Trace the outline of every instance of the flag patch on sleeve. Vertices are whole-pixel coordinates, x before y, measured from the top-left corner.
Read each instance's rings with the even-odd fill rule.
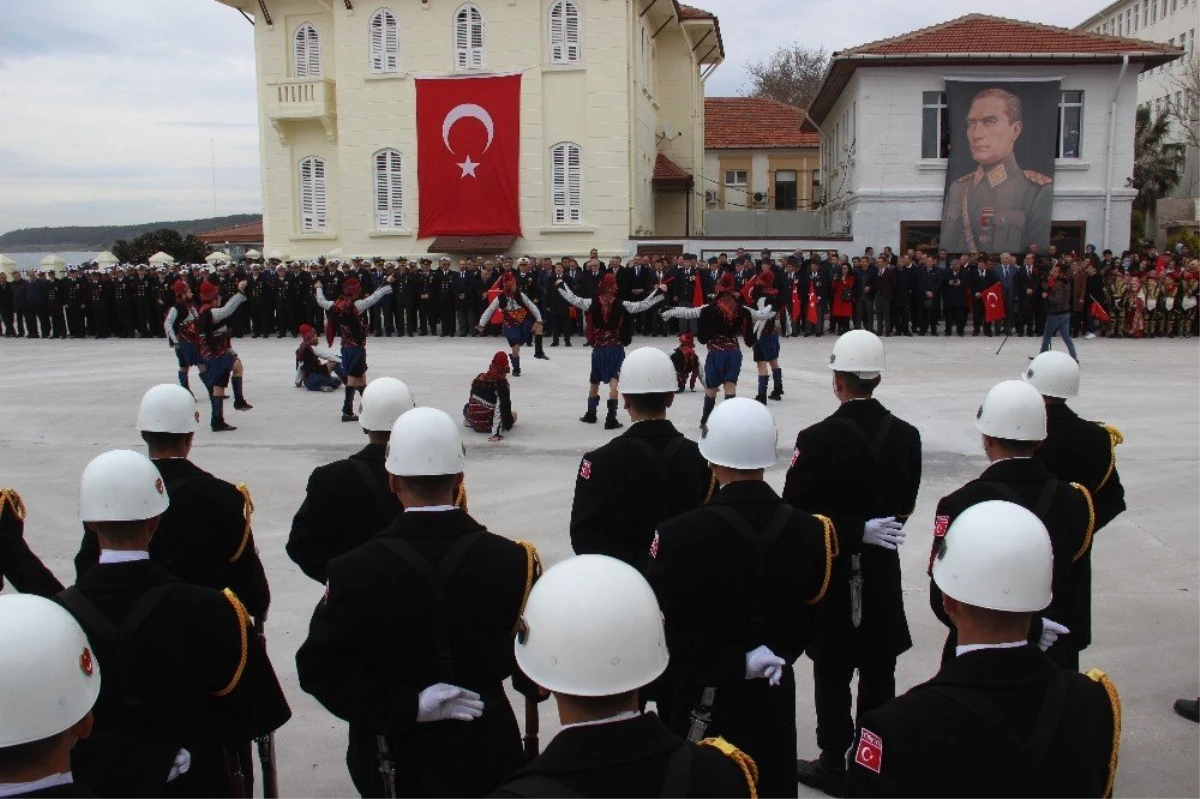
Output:
[[[881,773],[882,749],[882,742],[881,738],[863,727],[860,737],[855,759],[856,763],[878,774]]]
[[[582,460],[579,474],[580,478],[587,480],[591,478],[592,464],[587,459]]]
[[[935,518],[934,536],[938,538],[944,537],[947,533],[950,522],[948,515],[940,515]]]

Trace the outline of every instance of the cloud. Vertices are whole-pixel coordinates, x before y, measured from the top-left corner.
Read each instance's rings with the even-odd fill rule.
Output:
[[[29,226],[122,223],[213,214],[211,161],[216,160],[218,214],[260,210],[258,138],[253,26],[232,9],[212,0],[3,0],[0,49],[0,231]],[[871,0],[693,0],[720,17],[728,61],[707,81],[708,95],[738,94],[750,88],[745,65],[792,41],[837,50],[942,22],[973,10],[950,0],[926,0],[919,4]],[[1008,0],[1002,12],[1005,16],[1069,26],[1095,12],[1096,0]]]

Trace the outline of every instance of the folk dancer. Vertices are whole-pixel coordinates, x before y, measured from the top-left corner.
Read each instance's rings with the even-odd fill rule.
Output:
[[[497,352],[494,356],[488,370],[476,376],[472,383],[468,402],[463,409],[465,424],[477,433],[491,433],[488,441],[495,442],[503,440],[503,433],[512,429],[518,417],[511,405],[510,386],[506,376],[509,371],[509,360],[504,352]]]
[[[345,385],[345,397],[342,409],[342,422],[354,422],[360,419],[353,409],[354,393],[362,393],[367,383],[366,376],[367,368],[366,343],[369,329],[361,316],[373,306],[391,294],[394,276],[389,276],[385,284],[364,299],[358,299],[361,292],[361,284],[357,278],[347,278],[342,285],[342,296],[334,301],[327,300],[320,281],[314,285],[316,303],[327,313],[326,331],[327,343],[331,344],[335,335],[341,339],[341,362],[337,369]]]
[[[520,349],[530,335],[530,331],[536,323],[539,330],[542,323],[542,316],[535,303],[523,292],[519,290],[516,276],[511,272],[503,275],[500,280],[502,293],[493,299],[481,316],[475,329],[480,334],[497,309],[502,315],[502,330],[511,349],[512,376],[521,377]]]
[[[243,392],[243,364],[231,346],[229,330],[225,323],[245,300],[246,281],[240,281],[237,285],[237,292],[223,305],[219,285],[206,280],[200,285],[201,304],[196,323],[201,337],[201,351],[205,364],[204,378],[209,389],[212,408],[210,427],[213,432],[231,431],[237,429],[224,421],[223,408],[227,389],[231,382],[234,393],[234,409],[246,411],[254,407],[245,400]]]

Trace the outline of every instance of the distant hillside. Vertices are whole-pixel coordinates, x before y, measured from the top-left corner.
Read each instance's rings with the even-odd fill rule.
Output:
[[[239,214],[235,215],[194,220],[157,222],[131,225],[118,225],[83,227],[47,227],[19,229],[0,235],[0,251],[18,252],[55,251],[87,251],[108,250],[119,239],[131,240],[145,233],[165,228],[173,229],[184,235],[242,224],[261,221],[261,214]]]

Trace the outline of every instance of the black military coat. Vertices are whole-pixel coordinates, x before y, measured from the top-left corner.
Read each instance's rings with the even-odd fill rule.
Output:
[[[718,747],[707,744],[690,745],[674,734],[653,714],[647,713],[627,720],[565,729],[556,735],[539,757],[514,774],[491,797],[525,797],[574,795],[584,797],[626,797],[630,799],[662,795],[668,778],[668,765],[681,746],[690,746],[690,772],[683,790],[672,795],[694,797],[749,797],[751,783],[736,757],[727,756]]]
[[[732,483],[721,488],[706,505],[660,524],[651,552],[649,577],[663,611],[671,660],[666,680],[673,688],[669,725],[677,734],[686,735],[704,687],[717,688],[708,735],[721,735],[753,757],[760,770],[760,792],[766,796],[795,795],[796,722],[795,717],[795,681],[790,667],[802,653],[812,626],[814,611],[828,587],[837,544],[832,524],[791,508],[763,481]],[[788,664],[780,685],[771,687],[765,679],[746,680],[745,654],[764,644]],[[719,514],[718,508],[729,511],[749,526],[743,533]],[[781,508],[791,512],[783,526],[769,531]],[[775,541],[763,538],[770,531]],[[756,539],[764,542],[759,553]]]
[[[915,427],[891,415],[876,399],[863,399],[843,403],[834,414],[798,434],[782,497],[801,510],[830,517],[838,532],[840,554],[836,560],[828,594],[818,609],[817,625],[807,649],[811,657],[848,657],[859,663],[864,659],[895,656],[909,649],[912,643],[904,611],[898,552],[862,543],[864,526],[869,519],[894,516],[903,522],[913,511],[920,484],[922,467],[920,434]],[[852,624],[850,577],[853,555],[860,555],[863,580],[863,614],[857,633]],[[873,442],[887,418],[890,428],[876,459],[868,442]]]
[[[1072,632],[1058,641],[1050,651],[1052,656],[1066,652],[1068,647],[1078,651],[1090,644],[1090,595],[1081,601],[1077,594],[1077,563],[1090,551],[1093,531],[1093,514],[1090,495],[1085,488],[1058,480],[1040,461],[1030,458],[1013,458],[993,463],[976,479],[941,499],[937,505],[929,566],[931,570],[943,536],[957,517],[969,507],[990,500],[1016,502],[1038,515],[1050,534],[1054,557],[1053,601],[1042,615],[1067,627]],[[930,580],[930,604],[933,611],[950,630],[943,655],[944,660],[951,658],[957,641],[953,626],[942,605],[942,591]],[[1041,625],[1039,617],[1030,636],[1040,636]]]
[[[260,618],[267,611],[270,601],[269,585],[253,537],[251,522],[252,505],[247,492],[204,471],[187,459],[171,458],[153,460],[163,478],[170,502],[150,545],[150,557],[183,581],[219,591],[230,587],[254,618]],[[96,535],[85,527],[80,549],[75,558],[77,578],[81,578],[97,563],[99,548]]]
[[[512,640],[525,599],[538,571],[537,550],[490,533],[462,510],[408,513],[358,548],[329,562],[326,594],[315,609],[307,638],[296,656],[300,686],[336,716],[350,722],[350,745],[346,761],[360,793],[379,785],[374,746],[377,734],[388,735],[396,759],[399,796],[480,796],[494,789],[523,763],[520,732],[501,683],[516,671]],[[442,681],[478,692],[486,705],[482,716],[470,723],[451,721],[416,723],[419,694],[424,688]],[[440,615],[428,584],[387,543],[392,538],[409,545],[435,568],[469,536],[481,533],[445,583]]]
[[[326,568],[329,561],[356,548],[395,520],[404,509],[398,497],[389,490],[388,475],[384,467],[386,451],[385,445],[368,444],[365,448],[348,458],[318,467],[312,473],[308,481],[305,499],[294,517],[286,549],[289,556],[308,577],[323,583],[326,579]]]
[[[570,527],[572,547],[576,554],[603,554],[619,559],[645,572],[651,544],[657,524],[704,504],[716,486],[710,468],[695,442],[685,438],[669,420],[638,421],[621,435],[603,446],[584,455],[577,475]]]
[[[1091,492],[1095,508],[1095,529],[1100,530],[1126,509],[1123,486],[1116,468],[1116,445],[1122,442],[1120,434],[1101,423],[1084,420],[1063,402],[1047,403],[1047,436],[1035,456],[1060,480],[1080,483]]]
[[[945,663],[934,678],[862,717],[859,736],[850,759],[846,796],[913,797],[1109,796],[1115,775],[1120,735],[1120,710],[1116,689],[1099,670],[1085,676],[1060,669],[1033,645],[1018,648],[974,650]],[[1038,766],[1019,775],[1014,765],[1021,758],[1013,750],[1030,740],[1052,683],[1061,675],[1062,711]],[[958,691],[983,702],[992,723],[956,698]]]

